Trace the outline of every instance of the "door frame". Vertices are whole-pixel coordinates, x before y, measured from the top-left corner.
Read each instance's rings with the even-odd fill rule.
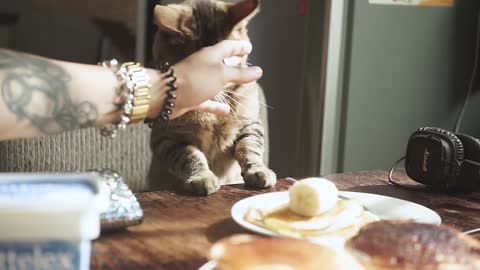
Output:
[[[309,5],[307,23],[307,39],[305,51],[304,82],[304,89],[302,93],[300,121],[302,127],[299,131],[297,175],[323,175],[339,172],[341,141],[342,116],[344,85],[346,66],[346,57],[350,9],[353,4],[346,0],[309,0]]]
[[[350,29],[348,22],[350,17],[350,8],[353,4],[346,0],[329,0],[331,3],[329,32],[325,87],[324,108],[321,146],[320,169],[319,175],[322,175],[334,173],[338,173],[340,169],[340,154],[342,135],[342,126],[344,93],[346,78],[347,64],[346,66],[348,33]]]

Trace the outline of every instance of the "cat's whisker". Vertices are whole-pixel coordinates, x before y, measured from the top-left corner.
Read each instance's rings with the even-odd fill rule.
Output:
[[[239,94],[239,92],[235,90],[225,89],[224,88],[223,92],[231,93],[235,94]]]
[[[214,99],[214,101],[221,103],[226,104],[222,98],[220,94],[220,93],[216,95],[215,95],[213,99]]]
[[[219,102],[225,103],[223,104],[231,105],[224,97],[221,93],[218,95],[218,99],[222,101]]]
[[[214,98],[214,100],[220,103],[222,103],[230,106],[231,108],[231,104],[226,100],[221,96],[223,95],[216,95]],[[228,115],[229,119],[231,119],[232,113],[231,115],[232,111],[231,109]]]
[[[234,97],[244,97],[248,98],[248,96],[241,94],[239,92],[232,90],[223,90],[221,93],[225,95],[229,94],[229,96]]]
[[[228,101],[229,101],[230,104],[234,104],[236,108],[243,110],[246,112],[247,112],[247,108],[237,100],[234,98],[226,94],[227,93],[222,93],[223,98]]]
[[[242,104],[237,100],[234,98],[228,95],[224,94],[224,98],[225,97],[236,103],[239,107],[241,109],[245,111],[246,112],[248,112],[248,109]]]
[[[237,113],[236,113],[234,109],[230,109],[232,110],[230,111],[232,115],[236,118],[236,121],[240,122],[240,120]],[[233,105],[230,101],[226,100],[226,101],[232,108],[235,107],[234,104]]]
[[[224,92],[220,92],[220,95],[225,98],[234,99],[234,98],[229,95],[228,94]]]
[[[225,103],[224,99],[221,97],[222,96],[217,94],[214,98],[215,101],[221,103],[226,104],[228,103]]]
[[[238,108],[245,111],[246,112],[248,112],[248,109],[241,103],[236,99],[233,97],[225,93],[223,93],[223,97],[224,96],[233,102],[235,102],[236,105],[238,105]]]
[[[221,96],[217,95],[215,97],[214,95],[214,100],[217,102],[221,103],[225,103],[223,99],[221,99]]]
[[[222,101],[224,103],[230,106],[230,107],[234,107],[233,104],[231,104],[228,100],[224,98],[225,96],[225,94],[224,96],[222,92],[221,95],[218,96]],[[238,122],[239,120],[239,119],[237,115],[233,109],[231,109],[229,115],[231,118],[232,114],[237,120]]]
[[[252,99],[252,98],[245,95],[238,93],[240,92],[229,90],[224,90],[224,92],[234,94],[234,95],[248,99]],[[264,106],[268,108],[273,110],[274,108],[271,106],[265,103],[258,101],[257,101],[259,104]]]
[[[275,109],[271,106],[265,103],[263,103],[259,101],[258,102],[259,104],[264,106],[270,109],[274,110]]]

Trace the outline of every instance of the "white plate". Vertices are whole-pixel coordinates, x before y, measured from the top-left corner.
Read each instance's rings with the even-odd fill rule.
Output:
[[[402,219],[412,220],[417,222],[441,225],[441,218],[437,213],[430,209],[418,204],[411,202],[391,197],[381,195],[356,192],[344,192],[342,191],[338,194],[350,198],[355,198],[371,212],[380,218],[385,220]],[[249,208],[263,206],[274,206],[288,203],[288,191],[283,192],[276,192],[257,195],[243,199],[234,204],[231,210],[231,214],[234,221],[242,227],[248,230],[265,235],[274,236],[278,236],[277,233],[248,222],[244,218]]]
[[[418,204],[404,200],[386,196],[374,194],[355,192],[348,192],[340,191],[339,194],[346,197],[359,199],[360,203],[380,218],[386,220],[403,219],[412,220],[417,222],[426,223],[437,225],[441,225],[441,218],[437,213],[430,209]],[[231,214],[234,221],[242,227],[253,232],[271,236],[278,236],[277,233],[248,222],[244,218],[249,208],[263,206],[275,206],[288,203],[288,192],[275,192],[258,195],[246,198],[234,204],[231,210]],[[214,261],[209,261],[197,270],[212,270],[216,265]]]

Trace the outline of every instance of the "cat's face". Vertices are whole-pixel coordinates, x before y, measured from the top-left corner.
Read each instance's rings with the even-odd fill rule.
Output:
[[[153,49],[153,54],[155,59],[163,59],[173,64],[204,47],[212,45],[226,39],[248,40],[248,38],[246,26],[250,18],[254,17],[259,5],[259,0],[244,0],[234,3],[229,3],[213,0],[187,0],[180,4],[174,4],[166,6],[157,5],[155,9],[155,18],[158,29],[155,39]]]

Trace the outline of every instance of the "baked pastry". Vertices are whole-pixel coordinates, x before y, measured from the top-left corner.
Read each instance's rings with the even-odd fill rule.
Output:
[[[480,242],[472,237],[465,235],[461,232],[446,226],[439,226],[408,221],[380,221],[371,223],[362,228],[358,234],[347,242],[346,249],[355,256],[364,267],[368,270],[381,270],[386,269],[397,270],[401,269],[416,270],[443,270],[452,269],[472,270],[480,269]]]
[[[342,250],[335,250],[303,240],[290,238],[271,238],[242,234],[232,236],[219,241],[212,246],[210,254],[210,258],[217,263],[215,270],[359,270],[363,269],[353,257]]]

